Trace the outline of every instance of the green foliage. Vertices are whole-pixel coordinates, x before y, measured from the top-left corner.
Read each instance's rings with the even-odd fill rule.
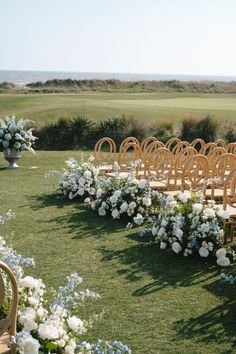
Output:
[[[190,115],[185,116],[182,122],[181,133],[181,138],[182,140],[190,142],[197,138],[198,138],[198,133],[197,128],[198,124],[198,120],[196,116],[192,115],[188,114]]]
[[[219,124],[212,116],[208,114],[203,118],[199,120],[194,116],[190,115],[184,118],[182,123],[181,134],[181,140],[185,140],[190,142],[197,138],[201,138],[202,139],[206,142],[211,142],[216,140],[218,131]]]
[[[171,120],[167,118],[162,117],[159,119],[157,119],[152,122],[148,128],[148,135],[156,137],[156,138],[164,143],[166,143],[170,138],[175,137],[174,130],[174,122]]]
[[[226,121],[224,125],[222,127],[221,135],[223,139],[227,141],[228,143],[235,142],[236,142],[236,124],[234,122],[230,121]]]

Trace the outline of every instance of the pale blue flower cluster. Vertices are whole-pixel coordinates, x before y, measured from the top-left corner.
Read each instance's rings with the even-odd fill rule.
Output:
[[[77,347],[77,349],[81,350],[81,353],[86,354],[86,353],[97,354],[131,354],[131,350],[130,348],[119,341],[113,341],[112,343],[99,339],[96,343],[92,343],[92,344],[85,342],[80,343]]]
[[[225,279],[223,280],[227,282],[231,285],[235,285],[236,283],[236,275],[231,275],[233,274],[229,275],[225,274],[226,273],[221,273],[221,275],[220,275],[222,279]]]
[[[77,291],[77,287],[82,284],[83,280],[77,273],[73,273],[69,276],[67,276],[67,284],[63,287],[61,286],[58,288],[56,297],[52,304],[49,306],[52,308],[56,305],[58,305],[63,308],[69,309],[70,308],[76,307],[78,303],[78,301],[83,301],[84,299],[89,297],[95,299],[99,299],[100,295],[87,289],[84,291]]]

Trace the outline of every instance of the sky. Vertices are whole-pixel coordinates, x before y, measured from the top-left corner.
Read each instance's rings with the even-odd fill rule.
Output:
[[[95,72],[144,73],[210,75],[236,75],[236,0],[230,0],[55,0],[0,0],[0,70],[39,70]]]

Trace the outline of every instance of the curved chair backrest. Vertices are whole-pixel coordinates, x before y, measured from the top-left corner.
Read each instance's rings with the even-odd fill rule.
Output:
[[[158,141],[158,139],[156,137],[150,136],[148,137],[144,140],[142,141],[141,145],[141,149],[144,154],[148,146],[152,143],[156,141]]]
[[[212,168],[212,178],[219,178],[220,180],[217,184],[213,183],[211,187],[212,190],[211,195],[211,199],[214,199],[215,193],[215,189],[219,189],[223,190],[225,182],[230,172],[235,168],[236,168],[236,155],[230,154],[231,153],[227,153],[220,155],[216,161],[215,162]]]
[[[202,151],[201,150],[201,154],[207,156],[211,151],[217,147],[218,146],[214,143],[211,142],[206,144],[205,145]]]
[[[175,155],[176,158],[177,156],[184,148],[189,147],[190,147],[190,143],[186,141],[182,141],[178,143],[177,143],[172,150],[172,154]]]
[[[120,152],[126,144],[134,143],[140,146],[140,143],[137,138],[133,137],[128,137],[126,138],[121,142],[120,147]]]
[[[172,138],[170,139],[166,142],[165,147],[169,149],[171,152],[175,146],[180,142],[182,141],[178,138]]]
[[[191,157],[185,166],[183,172],[182,176],[181,187],[182,191],[184,191],[187,185],[189,190],[190,189],[195,190],[195,191],[200,190],[204,182],[208,179],[209,173],[209,166],[207,158],[202,155],[198,154],[196,155]]]
[[[181,151],[180,151],[176,157],[175,162],[175,171],[179,171],[178,170],[184,171],[183,170],[186,164],[191,157],[196,155],[198,153],[196,149],[190,146],[185,148]]]
[[[161,142],[157,140],[152,143],[148,145],[144,153],[143,159],[144,165],[144,176],[147,176],[148,170],[148,166],[151,166],[151,156],[160,148],[165,147],[165,145]]]
[[[227,144],[226,143],[223,139],[218,139],[214,142],[217,146],[225,148]]]
[[[119,156],[119,160],[118,160],[121,171],[127,171],[131,168],[133,163],[138,160],[140,160],[141,154],[141,150],[140,145],[133,142],[125,144],[122,148],[120,148]]]
[[[234,168],[230,173],[227,178],[224,185],[223,204],[223,209],[226,210],[227,206],[228,205],[232,207],[236,208],[236,168]]]
[[[0,268],[6,275],[11,287],[11,301],[9,311],[6,317],[0,321],[0,336],[1,336],[6,332],[10,333],[9,334],[9,338],[16,335],[17,312],[18,300],[18,292],[16,280],[14,275],[10,268],[7,265],[0,261]],[[0,273],[0,308],[3,305],[6,293],[5,284],[2,275],[2,273]],[[11,354],[15,354],[16,352],[16,346],[13,342],[11,345],[10,343],[10,352]]]
[[[200,153],[201,153],[205,145],[205,141],[203,139],[197,138],[199,139],[195,139],[191,142],[190,146],[194,148]]]
[[[104,137],[97,142],[94,148],[94,151],[95,163],[100,164],[104,163],[107,164],[114,164],[114,162],[116,158],[116,145],[112,138],[106,137]]]
[[[226,152],[229,153],[236,154],[236,143],[232,143],[228,144],[225,148]]]
[[[208,162],[209,162],[209,166],[210,170],[212,169],[215,162],[218,158],[220,155],[221,157],[221,155],[226,153],[226,151],[223,147],[219,147],[219,146],[211,150],[207,156]]]
[[[163,147],[161,147],[155,151],[151,154],[150,159],[147,163],[147,174],[148,178],[153,177],[153,176],[157,178],[157,180],[165,181],[168,189],[170,185],[170,181],[172,174],[172,153],[167,148]]]

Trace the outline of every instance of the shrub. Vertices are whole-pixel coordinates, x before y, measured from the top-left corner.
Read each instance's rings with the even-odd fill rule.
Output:
[[[230,121],[226,121],[222,128],[222,138],[228,142],[228,143],[235,142],[236,142],[236,124],[234,122]]]
[[[162,117],[152,122],[148,129],[148,135],[150,135],[156,137],[156,138],[164,143],[166,143],[170,138],[175,137],[174,130],[174,126],[173,121],[167,118]]]
[[[202,118],[198,123],[197,125],[198,137],[199,138],[203,139],[206,142],[216,141],[219,124],[214,118],[214,117],[208,114],[207,113],[206,117]]]
[[[73,139],[73,147],[83,147],[87,146],[87,139],[89,139],[90,134],[91,134],[94,127],[94,123],[90,121],[87,117],[83,116],[79,116],[72,120],[70,127],[72,133]]]
[[[199,137],[197,129],[198,123],[199,122],[196,116],[188,114],[189,115],[185,116],[182,122],[181,133],[181,140],[189,141],[190,142]]]

